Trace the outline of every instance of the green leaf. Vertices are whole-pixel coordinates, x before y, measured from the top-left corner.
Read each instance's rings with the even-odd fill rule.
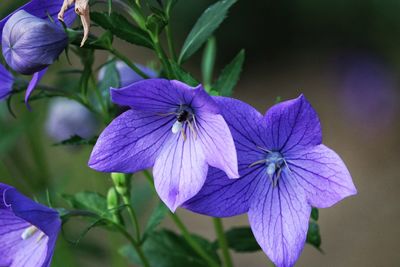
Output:
[[[106,64],[102,67],[103,75],[103,77],[99,84],[98,89],[99,89],[104,100],[106,100],[108,107],[111,103],[109,102],[111,101],[110,96],[110,87],[117,88],[121,87],[120,86],[120,76],[116,66],[116,62],[115,60],[111,60]]]
[[[179,80],[191,86],[196,86],[200,84],[191,74],[187,72],[181,67],[176,63],[172,61],[170,61],[170,65],[175,77]]]
[[[101,216],[108,213],[107,206],[107,201],[105,197],[99,193],[87,191],[82,191],[84,192],[80,192],[73,195],[65,194],[62,195],[63,198],[68,201],[71,206],[76,209],[91,211]]]
[[[202,45],[213,33],[219,26],[226,17],[229,9],[237,0],[222,0],[207,8],[197,21],[185,41],[182,48],[179,58],[179,63],[183,62],[196,52]]]
[[[319,225],[315,222],[310,222],[309,225],[306,242],[313,246],[319,250],[322,250],[320,249],[321,243],[321,238],[320,234]]]
[[[237,252],[253,252],[257,251],[261,249],[254,237],[252,230],[248,227],[240,227],[236,228],[232,228],[226,232],[226,236],[229,248],[230,248]],[[215,241],[216,244],[218,244],[218,241]]]
[[[319,211],[318,209],[313,207],[311,213],[311,218],[316,221],[318,221],[319,215]]]
[[[164,267],[208,267],[208,265],[187,243],[183,237],[169,230],[159,230],[161,231],[152,232],[145,241],[142,246],[142,248],[149,261],[151,266]],[[216,262],[220,262],[218,255],[214,246],[207,240],[197,236],[193,236],[200,245],[205,249],[208,254],[216,260]],[[131,246],[128,245],[121,248],[119,251],[121,255],[125,256],[128,260],[134,264],[141,264],[141,263],[135,251]]]
[[[146,47],[152,49],[152,42],[148,33],[142,30],[128,21],[125,17],[117,13],[113,12],[109,16],[107,13],[91,12],[90,16],[93,21],[97,24],[103,28],[112,32],[113,34],[121,39],[133,44]]]
[[[244,61],[245,57],[245,53],[242,49],[237,55],[223,70],[221,74],[216,82],[213,87],[214,88],[218,90],[222,96],[228,96],[232,95],[233,89],[237,83],[238,82]]]
[[[165,205],[164,203],[160,202],[158,206],[155,208],[148,221],[144,232],[143,239],[144,241],[150,233],[154,231],[159,224],[160,224],[167,214],[168,214],[169,210]]]
[[[71,145],[75,146],[82,145],[94,145],[96,142],[98,137],[97,136],[90,139],[84,139],[81,137],[77,135],[75,135],[70,138],[62,141],[58,143],[53,144],[54,146],[67,145]]]
[[[203,82],[204,86],[208,89],[212,82],[214,65],[215,64],[216,52],[216,39],[212,36],[208,41],[203,54],[202,66]]]

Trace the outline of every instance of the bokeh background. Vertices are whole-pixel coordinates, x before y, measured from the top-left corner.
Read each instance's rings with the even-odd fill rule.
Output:
[[[284,0],[280,1],[260,0],[240,1],[232,8],[228,18],[216,33],[218,48],[215,78],[221,68],[231,60],[242,47],[246,50],[245,68],[233,96],[249,103],[264,113],[280,97],[284,100],[304,93],[320,115],[323,127],[324,143],[339,153],[348,166],[358,189],[358,195],[345,200],[332,208],[319,211],[323,254],[307,244],[297,266],[334,266],[395,267],[400,265],[398,242],[400,235],[400,152],[399,116],[400,112],[400,2],[391,0],[324,0]],[[28,112],[17,97],[11,102],[17,118],[10,116],[6,103],[0,103],[0,181],[14,185],[27,194],[42,198],[44,190],[49,187],[56,202],[60,194],[88,190],[105,194],[112,183],[107,175],[94,172],[86,166],[90,151],[89,147],[76,147],[54,146],[55,140],[48,136],[45,125],[49,115],[50,100],[39,100],[32,103],[32,112]],[[84,221],[66,225],[64,237],[60,239],[53,266],[127,266],[125,260],[113,251],[125,242],[106,231],[94,229],[77,247],[66,241],[76,239],[85,226]],[[197,18],[212,1],[202,0],[180,0],[175,8],[172,25],[178,48]],[[156,202],[143,178],[139,174],[134,181],[135,192],[134,201],[143,219],[147,218]],[[81,64],[72,58],[72,67],[63,55],[42,83],[65,87],[76,76],[60,75],[59,71],[72,68]],[[214,234],[211,219],[179,209],[179,212],[192,231],[213,238]],[[145,64],[155,59],[151,51],[130,46],[117,39],[116,45],[134,61]],[[235,255],[236,266],[270,266],[265,255],[261,252]],[[201,52],[184,66],[200,79]],[[0,12],[4,15],[24,1],[0,0]],[[246,216],[225,219],[225,227],[247,225]],[[99,52],[96,64],[101,65],[107,58],[106,54]],[[164,225],[176,229],[167,218]],[[105,125],[99,124],[98,132]]]

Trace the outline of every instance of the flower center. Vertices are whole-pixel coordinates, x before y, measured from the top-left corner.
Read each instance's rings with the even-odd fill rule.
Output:
[[[174,114],[176,115],[176,120],[171,129],[173,134],[176,134],[180,132],[182,133],[184,139],[186,139],[186,134],[185,129],[186,131],[186,125],[187,125],[194,135],[196,138],[196,134],[195,127],[197,128],[195,117],[193,110],[189,107],[185,105],[181,105]]]
[[[276,186],[280,177],[280,175],[283,169],[287,164],[284,158],[281,153],[276,151],[271,151],[260,147],[258,148],[267,153],[265,158],[255,162],[250,165],[249,167],[253,167],[253,166],[261,164],[265,164],[268,176],[273,184],[273,186]]]

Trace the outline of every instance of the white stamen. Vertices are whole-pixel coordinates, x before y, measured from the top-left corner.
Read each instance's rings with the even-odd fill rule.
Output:
[[[180,131],[181,131],[183,124],[181,122],[177,121],[173,124],[171,131],[172,129],[172,133],[175,134],[176,134]]]
[[[33,236],[39,229],[33,225],[25,229],[23,233],[22,232],[21,237],[24,241],[25,240]]]
[[[270,163],[267,167],[267,173],[270,178],[272,178],[275,173],[276,169],[276,164],[274,163]]]

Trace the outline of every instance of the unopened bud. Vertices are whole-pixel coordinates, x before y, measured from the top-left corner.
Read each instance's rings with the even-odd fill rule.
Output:
[[[30,75],[45,68],[53,63],[68,45],[68,39],[67,35],[62,27],[47,20],[36,17],[23,10],[20,10],[12,15],[5,24],[2,35],[2,49],[4,57],[8,65],[16,71],[22,74]]]

